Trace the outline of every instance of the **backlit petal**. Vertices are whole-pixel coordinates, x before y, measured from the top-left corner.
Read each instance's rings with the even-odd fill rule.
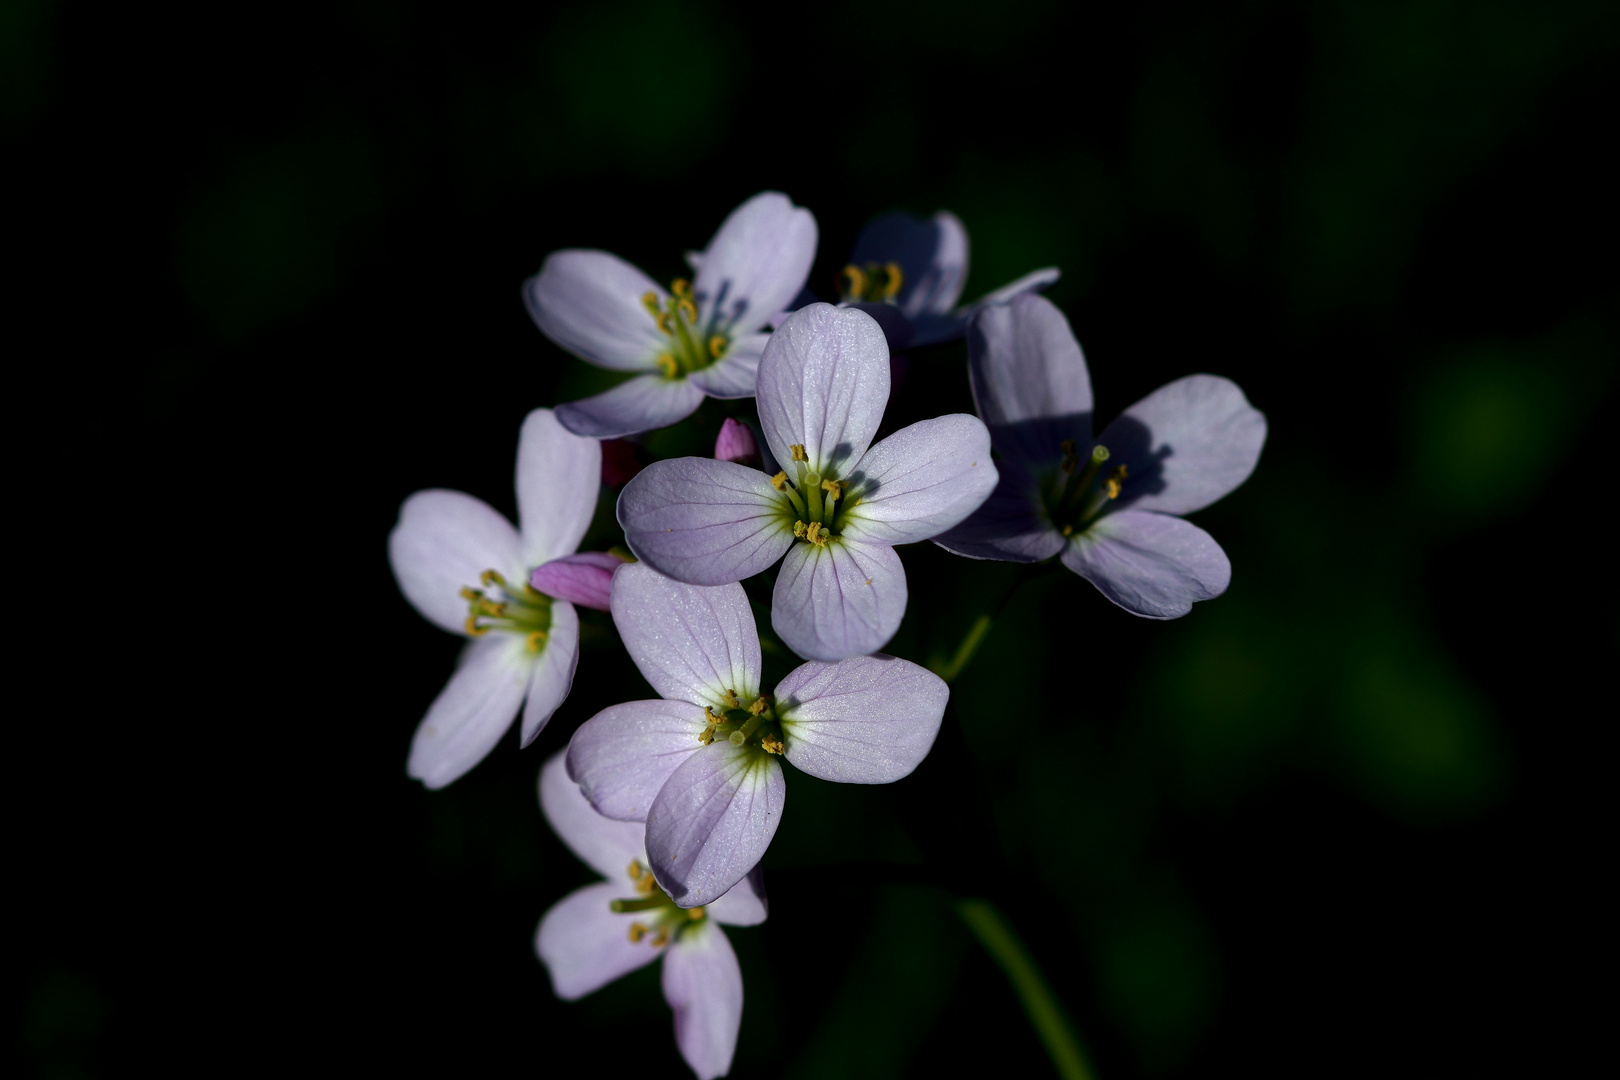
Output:
[[[388,536],[389,561],[402,593],[417,611],[440,628],[464,635],[469,603],[459,593],[463,587],[478,587],[480,574],[490,568],[520,580],[523,569],[518,532],[503,516],[481,500],[457,491],[434,489],[415,493],[402,504],[398,523]]]
[[[548,970],[556,997],[571,1002],[657,959],[662,951],[645,942],[631,942],[628,931],[635,915],[611,912],[608,904],[630,892],[629,883],[604,882],[571,892],[546,912],[535,934],[535,951]]]
[[[414,735],[406,772],[432,789],[441,788],[462,776],[482,760],[506,732],[516,716],[529,685],[533,659],[524,639],[516,635],[496,632],[472,641],[464,649],[449,682],[430,706]]]
[[[950,691],[944,681],[926,669],[900,658],[881,655],[850,658],[834,664],[808,663],[790,672],[774,690],[786,744],[785,756],[798,769],[824,780],[849,783],[889,783],[910,774],[929,752],[939,729]]]
[[[725,690],[732,690],[746,703],[758,696],[761,661],[759,641],[751,609],[740,584],[709,587],[688,585],[669,578],[641,563],[627,565],[615,574],[611,609],[624,646],[642,674],[663,698],[696,703],[698,713],[705,704],[723,708]]]
[[[1175,516],[1137,510],[1124,510],[1108,514],[1071,540],[1061,556],[1065,565],[1088,580],[1112,601],[1136,615],[1164,620],[1187,614],[1194,602],[1219,596],[1229,586],[1230,563],[1219,545],[1205,531]]]
[[[967,232],[957,216],[942,210],[926,220],[899,211],[878,216],[859,235],[850,258],[851,263],[862,270],[868,264],[898,263],[902,272],[902,286],[893,301],[909,320],[929,313],[940,315],[951,313],[961,295],[968,272],[969,248]]]
[[[593,517],[601,484],[601,447],[597,439],[578,436],[564,428],[550,409],[536,409],[527,416],[521,429],[516,471],[516,492],[524,565],[530,567],[576,551]]]
[[[848,493],[851,503],[842,532],[851,540],[892,545],[926,540],[956,525],[980,506],[997,485],[997,470],[991,460],[989,432],[978,418],[964,414],[954,414],[917,422],[876,443],[859,462]]]
[[[690,373],[686,378],[709,396],[722,399],[748,398],[755,396],[758,364],[769,334],[751,334],[733,342],[723,357],[711,366]]]
[[[904,614],[907,598],[905,573],[899,557],[890,546],[836,540],[824,546],[799,542],[790,549],[775,584],[772,609],[772,627],[787,646],[806,659],[832,661],[877,651],[894,635]]]
[[[553,252],[547,257],[539,274],[525,281],[523,290],[526,307],[539,328],[559,346],[598,366],[614,370],[653,370],[666,341],[642,300],[649,291],[656,295],[661,306],[668,298],[666,291],[640,270],[615,255],[600,250],[570,249]]]
[[[786,195],[776,192],[763,192],[746,201],[729,214],[705,249],[693,286],[703,323],[709,329],[728,329],[735,336],[753,333],[794,299],[807,280],[817,247],[817,226],[811,211],[793,205]]]
[[[659,791],[677,767],[702,745],[697,738],[705,728],[703,708],[686,701],[647,700],[622,703],[601,711],[577,728],[569,744],[567,755],[568,772],[596,811],[612,819],[644,822]]]
[[[579,650],[578,617],[573,605],[558,599],[550,607],[551,622],[538,659],[532,662],[529,687],[522,718],[521,745],[525,747],[531,744],[569,693],[577,665]]]
[[[669,426],[689,416],[703,400],[703,391],[685,379],[671,379],[655,374],[637,376],[609,390],[591,397],[558,406],[555,412],[562,424],[576,434],[597,439],[615,438]]]
[[[564,752],[551,756],[542,768],[538,785],[540,802],[548,824],[576,856],[612,883],[629,884],[628,868],[632,859],[645,863],[644,839],[645,829],[641,822],[610,819],[594,809],[575,782],[569,777]]]
[[[1056,464],[1062,453],[1060,446],[1065,439],[1074,440],[1083,450],[1089,439],[1093,402],[1087,367],[1080,347],[1060,309],[1040,295],[1025,293],[1006,305],[981,308],[968,328],[969,374],[978,413],[990,429],[997,451],[1034,467]]]
[[[655,462],[636,475],[622,491],[616,511],[630,548],[638,558],[667,575],[693,584],[716,585],[739,581],[765,570],[781,557],[793,540],[784,500],[762,471],[731,462],[704,458],[678,458]]]
[[[890,389],[889,352],[882,329],[872,317],[858,310],[816,303],[792,313],[768,340],[759,366],[757,405],[763,432],[774,456],[786,466],[793,459],[789,447],[800,443],[806,448],[810,468],[824,475],[844,476],[866,452],[886,406]]]
[[[682,908],[707,904],[725,894],[757,865],[779,825],[785,797],[785,780],[778,760],[754,746],[736,746],[719,739],[692,755],[676,769],[655,799],[647,822],[646,849],[660,885]]]
[[[676,941],[667,950],[662,975],[662,991],[673,1012],[677,1046],[698,1080],[711,1080],[729,1073],[740,1029],[743,1003],[742,975],[736,956],[723,930],[707,919],[682,930]]]

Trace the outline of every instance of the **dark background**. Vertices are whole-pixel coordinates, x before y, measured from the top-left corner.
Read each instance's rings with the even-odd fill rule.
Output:
[[[683,1076],[654,967],[571,1006],[554,1001],[529,939],[544,908],[591,877],[545,830],[533,793],[538,767],[598,707],[643,693],[605,618],[591,617],[574,692],[533,749],[508,741],[462,782],[430,794],[403,776],[409,734],[448,673],[458,643],[417,618],[394,589],[383,546],[401,500],[418,487],[458,487],[512,513],[511,467],[522,416],[607,384],[544,340],[524,314],[517,287],[558,246],[601,246],[668,280],[748,194],[776,187],[817,214],[822,242],[811,284],[825,293],[862,223],[882,210],[956,211],[974,239],[969,298],[1043,264],[1087,352],[1103,420],[1167,380],[1198,370],[1229,375],[1270,418],[1270,442],[1251,482],[1196,518],[1232,556],[1232,590],[1173,624],[1132,619],[1066,573],[1021,589],[957,688],[939,747],[913,778],[885,789],[840,788],[799,776],[767,866],[771,920],[734,934],[749,997],[734,1076],[936,1076],[962,1063],[1029,1076],[1049,1068],[1005,981],[952,916],[951,895],[987,895],[1002,906],[1073,1018],[1100,1077],[1553,1074],[1572,1071],[1610,1021],[1582,977],[1604,970],[1597,819],[1613,705],[1588,700],[1610,677],[1617,639],[1602,445],[1614,394],[1616,7],[1519,2],[1070,5],[1006,2],[762,8],[615,2],[587,8],[357,3],[243,9],[9,1],[0,13],[0,122],[7,162],[13,533],[22,543],[30,647],[14,671],[12,829],[8,1072],[34,1076],[367,1072]],[[892,650],[921,662],[947,654],[1008,573],[921,545],[905,551],[914,604]],[[896,416],[969,407],[960,344],[912,354]],[[649,441],[659,455],[703,445],[724,412],[709,405],[690,430]],[[586,547],[617,542],[606,511]]]

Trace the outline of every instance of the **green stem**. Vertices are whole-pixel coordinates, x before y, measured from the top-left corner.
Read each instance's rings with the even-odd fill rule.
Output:
[[[1086,1065],[1077,1040],[1061,1008],[1031,957],[997,909],[987,900],[959,900],[955,906],[958,914],[986,951],[1007,976],[1060,1077],[1064,1080],[1091,1080],[1091,1074]]]
[[[988,613],[980,615],[965,635],[952,658],[943,668],[936,670],[936,674],[948,684],[954,681],[973,656],[992,624],[992,616]]]

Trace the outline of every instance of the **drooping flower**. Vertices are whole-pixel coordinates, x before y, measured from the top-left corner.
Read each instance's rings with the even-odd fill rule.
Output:
[[[956,307],[967,277],[969,244],[966,229],[955,215],[941,210],[927,220],[894,211],[874,219],[858,237],[849,263],[839,272],[838,288],[841,302],[866,305],[867,311],[878,313],[892,348],[920,347],[961,337],[972,314],[983,306],[1005,302],[1018,295],[1053,284],[1061,274],[1055,266],[1033,271],[965,307]],[[883,319],[875,305],[891,305],[899,319]]]
[[[1055,556],[1121,607],[1143,617],[1167,619],[1187,614],[1193,602],[1221,595],[1230,581],[1230,562],[1214,538],[1180,517],[1212,503],[1239,486],[1254,469],[1266,437],[1266,421],[1232,381],[1212,375],[1194,375],[1172,382],[1135,403],[1093,439],[1091,385],[1082,351],[1061,311],[1043,297],[1028,295],[976,313],[968,334],[970,378],[979,413],[990,429],[1001,477],[995,493],[968,519],[935,540],[949,551],[976,558],[1032,563]]]
[[[791,314],[771,337],[759,366],[758,409],[766,445],[783,469],[772,475],[728,461],[686,457],[653,463],[624,488],[616,511],[632,552],[662,573],[689,584],[716,585],[743,580],[786,556],[775,586],[771,624],[784,643],[805,658],[830,661],[873,652],[892,638],[908,601],[905,574],[894,545],[926,540],[957,524],[982,503],[997,484],[986,427],[975,417],[957,413],[915,423],[872,445],[889,392],[888,348],[878,323],[861,311],[816,303]]]
[[[646,822],[645,844],[657,882],[682,908],[703,905],[726,893],[759,863],[781,819],[786,782],[779,758],[820,779],[852,783],[889,783],[910,774],[927,754],[937,734],[949,692],[943,680],[916,664],[883,655],[804,664],[790,672],[769,695],[760,693],[761,652],[745,591],[736,583],[711,587],[681,584],[640,563],[620,569],[613,579],[612,613],[629,655],[663,700],[630,702],[605,709],[577,729],[568,749],[568,772],[598,811],[618,820]]]
[[[575,249],[553,252],[523,288],[528,310],[540,329],[558,345],[600,368],[642,373],[605,393],[558,407],[557,416],[574,433],[604,439],[672,425],[692,413],[705,397],[740,398],[753,396],[760,354],[768,335],[760,332],[801,290],[814,258],[818,233],[813,215],[777,192],[764,192],[749,199],[728,216],[708,245],[693,283],[678,278],[667,292],[634,266],[604,251]]]
[[[573,554],[591,521],[598,493],[601,454],[598,442],[565,431],[549,409],[531,411],[522,427],[515,473],[520,530],[482,500],[452,490],[428,490],[415,493],[402,504],[399,521],[389,536],[389,561],[402,593],[420,614],[442,629],[470,639],[448,684],[430,706],[414,737],[406,771],[431,789],[445,786],[469,771],[492,749],[522,707],[522,744],[531,743],[570,690],[578,654],[578,619],[571,601],[579,598],[562,589],[549,595],[528,585],[531,570]]]
[[[658,886],[648,867],[641,824],[608,819],[595,811],[568,776],[561,752],[544,765],[539,782],[540,801],[548,823],[574,854],[608,880],[576,890],[548,909],[535,934],[535,951],[547,968],[557,997],[571,1002],[663,956],[663,992],[673,1011],[677,1046],[699,1080],[710,1080],[729,1072],[739,1032],[743,1005],[742,972],[721,925],[752,926],[765,921],[766,905],[757,875],[751,875],[704,907],[678,908]]]

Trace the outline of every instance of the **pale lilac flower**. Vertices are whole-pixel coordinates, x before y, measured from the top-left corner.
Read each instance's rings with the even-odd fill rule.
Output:
[[[553,252],[523,290],[529,311],[541,330],[557,344],[598,367],[642,373],[607,392],[557,408],[558,419],[574,433],[607,439],[674,424],[692,413],[706,396],[740,399],[754,395],[756,372],[769,321],[801,290],[814,258],[818,233],[813,215],[777,192],[764,192],[746,201],[726,218],[706,249],[694,282],[676,279],[668,292],[634,266],[604,251],[576,249]]]
[[[839,273],[840,300],[860,306],[879,317],[893,349],[917,347],[960,338],[972,314],[983,306],[1006,302],[1014,296],[1052,284],[1061,274],[1055,266],[1034,271],[964,307],[956,307],[968,275],[968,235],[959,218],[944,210],[926,220],[896,211],[874,218],[857,239],[849,264]],[[900,318],[884,318],[884,308],[890,308]]]
[[[715,459],[731,461],[736,463],[758,465],[760,460],[759,448],[752,432],[746,424],[733,418],[727,417],[724,422],[716,440],[714,455]]]
[[[971,384],[979,412],[991,431],[1002,477],[995,492],[974,515],[935,540],[947,550],[977,558],[1033,563],[1056,555],[1118,605],[1142,617],[1165,619],[1186,615],[1193,602],[1221,595],[1230,581],[1230,562],[1213,537],[1179,517],[1213,503],[1243,482],[1254,469],[1267,434],[1266,420],[1233,382],[1213,375],[1194,375],[1172,382],[1133,405],[1093,439],[1091,386],[1083,354],[1063,314],[1042,296],[1024,295],[1004,306],[983,309],[975,316],[968,337]]]
[[[932,748],[950,691],[939,677],[907,660],[867,655],[832,664],[809,662],[791,671],[768,696],[760,694],[761,652],[748,598],[739,584],[705,587],[679,583],[640,563],[619,569],[613,581],[612,613],[626,650],[663,700],[630,702],[605,709],[577,729],[568,749],[568,771],[597,811],[618,820],[646,822],[645,844],[657,882],[682,908],[706,904],[730,889],[758,864],[780,822],[786,790],[780,756],[811,776],[847,783],[889,783],[910,774]]]
[[[675,579],[700,586],[735,582],[763,571],[785,555],[773,597],[772,626],[785,644],[805,658],[830,661],[873,652],[889,641],[901,621],[907,601],[906,577],[894,545],[926,540],[957,524],[981,504],[997,484],[987,430],[977,418],[960,413],[912,424],[871,445],[889,395],[888,347],[877,323],[862,311],[817,303],[791,314],[771,337],[760,364],[757,403],[766,447],[784,469],[772,475],[727,461],[687,457],[653,463],[623,489],[616,513],[636,557]]]
[[[402,592],[416,610],[440,628],[469,638],[450,681],[429,708],[414,737],[406,771],[430,788],[439,788],[462,776],[488,754],[522,708],[522,744],[531,743],[570,690],[578,654],[578,619],[571,602],[527,587],[531,570],[574,552],[592,519],[599,486],[600,444],[566,431],[548,409],[531,411],[522,426],[516,471],[519,530],[485,502],[457,491],[428,490],[415,493],[402,504],[399,521],[389,536],[389,562]]]
[[[546,911],[535,936],[535,951],[546,966],[558,998],[573,1001],[663,956],[662,990],[674,1013],[676,1040],[682,1055],[700,1080],[723,1076],[730,1068],[740,1028],[743,1003],[742,975],[734,953],[720,924],[749,927],[765,921],[766,906],[757,873],[744,878],[737,886],[704,907],[678,908],[656,884],[643,847],[642,825],[609,819],[596,812],[569,778],[560,752],[545,763],[539,782],[541,804],[550,826],[576,855],[608,880],[576,890]]]

